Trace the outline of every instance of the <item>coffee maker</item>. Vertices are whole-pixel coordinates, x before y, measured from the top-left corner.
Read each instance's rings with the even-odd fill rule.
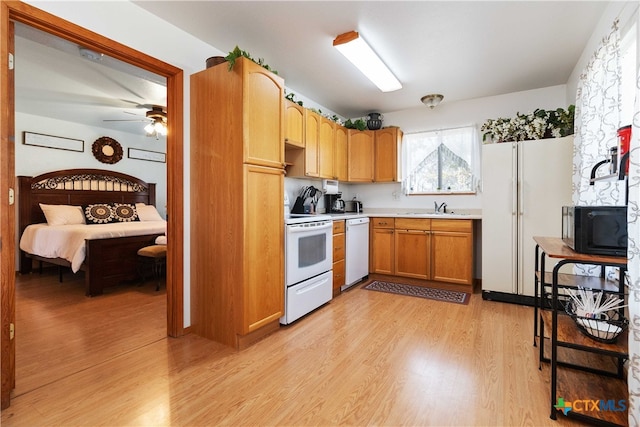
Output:
[[[341,199],[342,193],[339,192],[335,194],[325,194],[325,205],[327,213],[345,213],[345,202]]]

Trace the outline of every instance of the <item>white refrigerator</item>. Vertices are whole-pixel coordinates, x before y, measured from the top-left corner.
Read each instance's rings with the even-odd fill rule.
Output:
[[[528,304],[532,304],[535,289],[534,280],[535,245],[533,236],[544,236],[561,237],[561,207],[572,203],[573,136],[568,137],[506,143],[485,144],[482,148],[482,290],[484,299]],[[553,267],[547,265],[547,271]]]

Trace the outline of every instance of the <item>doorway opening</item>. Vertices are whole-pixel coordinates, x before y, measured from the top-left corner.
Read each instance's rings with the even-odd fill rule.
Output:
[[[77,44],[96,52],[101,53],[164,77],[167,83],[167,121],[170,125],[166,143],[167,179],[167,191],[168,239],[171,243],[167,255],[167,302],[166,306],[167,322],[167,335],[177,337],[184,334],[183,319],[184,308],[183,261],[184,230],[183,225],[183,72],[178,68],[57,17],[21,2],[3,2],[0,11],[0,29],[1,51],[7,53],[0,58],[0,96],[7,101],[8,114],[0,114],[0,139],[3,145],[0,149],[0,186],[8,193],[15,188],[15,163],[13,146],[15,142],[14,111],[14,77],[8,62],[14,50],[14,23],[18,22],[41,30]],[[2,409],[9,407],[11,391],[15,386],[15,342],[13,338],[15,319],[15,233],[16,221],[13,203],[5,198],[0,199],[0,211],[6,220],[2,226],[0,236],[5,238],[0,255],[2,262],[2,308],[2,335],[1,358],[2,384]]]

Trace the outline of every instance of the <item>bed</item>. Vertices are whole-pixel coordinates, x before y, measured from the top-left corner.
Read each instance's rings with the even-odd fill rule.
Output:
[[[28,235],[34,227],[47,229],[47,221],[40,204],[49,205],[83,206],[104,203],[141,204],[155,206],[155,184],[149,183],[132,176],[108,170],[90,169],[70,169],[51,172],[34,177],[18,176],[19,224],[19,231],[22,241],[28,226],[33,225],[27,232]],[[138,265],[137,252],[140,248],[153,244],[158,236],[166,235],[166,222],[162,220],[146,224],[134,224],[130,227],[137,230],[125,233],[106,231],[108,224],[92,225],[84,226],[94,231],[92,236],[84,239],[82,260],[60,257],[48,257],[20,249],[20,273],[25,274],[32,272],[33,260],[41,261],[85,272],[85,295],[94,296],[102,294],[104,288],[115,285],[125,280],[132,280],[138,278]]]

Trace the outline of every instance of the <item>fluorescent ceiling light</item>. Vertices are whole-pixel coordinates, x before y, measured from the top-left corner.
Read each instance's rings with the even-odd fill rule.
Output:
[[[397,90],[402,88],[401,84],[368,44],[359,35],[355,30],[338,36],[333,42],[334,46],[383,92],[388,92]]]

